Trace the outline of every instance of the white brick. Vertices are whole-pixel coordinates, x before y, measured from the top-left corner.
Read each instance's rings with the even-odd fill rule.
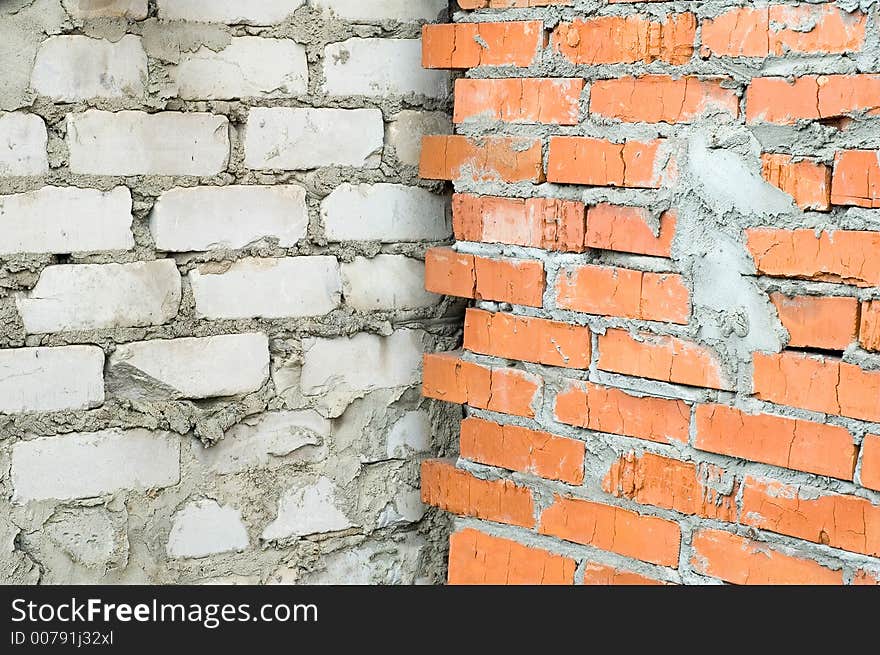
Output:
[[[326,237],[331,241],[377,240],[386,243],[401,241],[444,240],[451,235],[448,199],[423,189],[394,184],[356,185],[345,183],[335,189],[321,204],[321,215],[325,228]]]
[[[139,175],[143,174],[207,176],[217,174],[226,168],[229,155],[229,127],[227,117],[201,113],[163,112],[155,114],[133,111],[110,112],[95,110],[89,110],[80,114],[69,114],[67,118],[68,130],[67,140],[70,151],[70,168],[73,173],[104,175]]]
[[[248,417],[228,430],[222,440],[207,449],[195,440],[192,446],[198,459],[206,468],[221,474],[233,473],[254,468],[266,467],[273,461],[288,464],[292,462],[312,462],[321,458],[325,449],[320,448],[331,433],[331,425],[329,421],[313,410],[301,410],[264,413],[253,417]]]
[[[102,97],[144,96],[144,83],[148,75],[148,61],[139,36],[127,35],[116,42],[75,35],[50,37],[43,42],[38,51],[31,77],[31,87],[40,95],[67,102]]]
[[[268,379],[269,369],[268,339],[263,333],[246,333],[199,338],[159,339],[119,345],[110,357],[107,384],[108,393],[134,399],[147,398],[177,399],[182,398],[195,399],[241,395],[256,391]]]
[[[334,13],[341,18],[357,20],[396,20],[401,21],[424,20],[434,20],[438,18],[441,12],[448,9],[449,3],[445,0],[312,0],[311,4],[316,7],[323,8]]]
[[[431,432],[430,416],[423,410],[406,412],[392,427],[387,437],[386,446],[386,454],[388,458],[407,458],[416,453],[428,452],[430,448]]]
[[[365,333],[332,339],[310,338],[303,340],[303,364],[301,374],[301,390],[304,395],[317,397],[321,407],[332,417],[339,416],[353,400],[375,390],[413,385],[419,381],[421,360],[424,349],[422,331],[401,329],[386,337]]]
[[[47,151],[48,134],[45,124],[38,115],[19,113],[0,113],[0,176],[25,176],[46,174],[49,170]]]
[[[61,0],[64,8],[71,17],[83,19],[106,17],[123,17],[135,20],[141,20],[146,18],[148,13],[148,0]]]
[[[394,492],[388,502],[377,517],[376,527],[379,528],[416,522],[423,518],[427,507],[422,503],[420,490],[406,485],[400,481],[395,481]]]
[[[290,247],[306,236],[308,225],[308,214],[305,189],[296,185],[262,186],[246,186],[235,185],[224,187],[175,188],[162,194],[153,209],[150,219],[150,227],[157,249],[176,252],[203,251],[222,248],[239,249],[263,239],[277,239],[280,247]]]
[[[127,250],[135,246],[131,230],[132,217],[131,208],[132,204],[130,191],[125,187],[118,187],[108,192],[74,187],[45,187],[36,191],[0,197],[0,254],[25,253],[64,253],[109,250]]]
[[[361,311],[409,309],[429,306],[439,301],[440,297],[424,290],[424,262],[401,255],[385,255],[381,254],[372,258],[356,257],[353,262],[342,264],[341,270],[343,285],[343,294],[346,304]]]
[[[323,256],[286,258],[246,258],[233,263],[225,272],[213,273],[212,265],[208,264],[190,272],[189,277],[195,298],[197,316],[215,319],[276,318],[325,315],[340,304],[341,284],[338,264],[335,257]]]
[[[377,168],[380,163],[384,137],[384,125],[381,111],[377,109],[318,109],[282,108],[254,108],[250,110],[245,137],[245,166],[254,169],[304,170],[325,166],[352,166]]]
[[[176,83],[179,97],[186,99],[229,99],[266,96],[281,97],[305,93],[308,88],[308,72],[305,47],[291,40],[251,37],[234,38],[227,47],[217,52],[203,46],[194,53],[181,53],[180,64],[169,68],[169,74]]]
[[[403,110],[395,115],[388,125],[388,143],[394,150],[400,162],[410,166],[419,166],[422,138],[426,135],[444,135],[452,133],[452,122],[448,115],[442,112],[430,112],[411,110]]]
[[[247,532],[242,520],[240,511],[228,505],[222,506],[213,500],[206,499],[190,503],[175,514],[167,545],[167,554],[173,558],[199,558],[220,553],[245,550],[249,542]]]
[[[332,481],[325,477],[321,477],[311,486],[294,488],[285,492],[279,501],[277,518],[265,527],[261,539],[268,541],[294,536],[300,536],[339,531],[354,526],[341,510],[336,506],[335,487]]]
[[[30,334],[77,330],[158,325],[173,319],[178,313],[181,295],[181,281],[174,260],[165,260],[124,264],[90,264],[50,266],[43,270],[37,284],[31,291],[16,298],[26,332]]]
[[[269,25],[282,22],[298,8],[305,4],[306,0],[248,0],[244,3],[240,0],[158,0],[159,17],[164,19],[203,22],[218,22],[232,24]]]
[[[104,399],[104,385],[103,376],[104,354],[100,348],[92,346],[66,346],[49,348],[25,348],[0,350],[0,412],[10,413],[17,412],[74,410],[91,408],[101,405]]]
[[[326,46],[324,59],[325,91],[331,95],[348,95],[379,96],[416,94],[434,98],[444,98],[449,91],[449,74],[445,71],[424,69],[421,64],[421,41],[417,39],[354,38]]]
[[[66,500],[99,496],[121,490],[161,488],[178,484],[180,477],[179,454],[180,438],[163,432],[151,432],[145,429],[123,430],[114,429],[91,433],[76,433],[37,439],[16,443],[12,449],[12,465],[13,501],[19,503],[31,500],[50,499]]]

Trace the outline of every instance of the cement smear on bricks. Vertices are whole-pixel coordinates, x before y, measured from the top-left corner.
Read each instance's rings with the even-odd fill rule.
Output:
[[[448,209],[423,214],[421,231],[410,230],[405,241],[331,241],[326,237],[320,204],[340,185],[394,184],[423,189],[445,199],[444,184],[419,181],[411,149],[422,121],[434,131],[449,99],[412,93],[329,95],[324,92],[325,49],[350,39],[418,39],[421,21],[445,17],[445,2],[426,0],[409,4],[411,15],[401,22],[391,2],[387,14],[346,19],[330,12],[336,2],[308,3],[286,17],[236,16],[233,25],[215,21],[219,3],[202,22],[162,20],[163,2],[150,2],[145,16],[136,7],[120,18],[115,3],[87,14],[78,0],[15,1],[0,3],[0,47],[6,67],[0,78],[0,110],[0,116],[34,116],[46,126],[48,171],[37,175],[0,174],[0,195],[9,196],[53,186],[110,191],[125,186],[131,194],[133,248],[88,252],[0,255],[0,352],[87,344],[103,351],[107,362],[104,400],[86,408],[0,413],[0,579],[8,583],[259,583],[336,582],[390,583],[437,582],[445,579],[446,519],[418,501],[419,461],[427,455],[448,453],[460,412],[420,398],[417,350],[450,349],[460,340],[461,303],[436,297],[427,302],[383,305],[381,298],[394,297],[395,279],[374,280],[385,287],[376,301],[360,298],[358,310],[339,297],[338,306],[319,316],[207,320],[197,314],[191,274],[217,278],[249,258],[333,257],[341,266],[392,255],[408,257],[407,273],[418,277],[426,248],[449,238]],[[172,260],[180,277],[180,300],[175,313],[147,326],[120,327],[126,315],[118,315],[114,326],[87,330],[59,323],[57,330],[28,333],[16,305],[53,265],[122,265]],[[158,250],[150,229],[151,211],[161,196],[178,188],[228,188],[235,185],[303,188],[308,222],[305,236],[283,246],[271,233],[234,250],[201,238],[209,247],[200,253]],[[118,173],[113,166],[146,166],[142,152],[114,153],[100,176],[71,171],[71,119],[97,110],[113,122],[125,113],[223,118],[210,138],[229,141],[228,165],[208,176]],[[302,170],[252,169],[245,166],[245,142],[252,110],[262,108],[374,109],[384,138],[371,167],[325,167],[305,163]],[[265,334],[271,363],[258,388],[231,396],[205,396],[159,361],[135,367],[113,355],[135,344],[172,344],[182,338],[187,348],[202,348],[206,337]],[[41,61],[40,95],[31,89],[32,73],[42,42],[59,35],[78,35],[77,48],[125,41],[133,54],[142,47],[148,72],[139,83],[112,87],[114,97],[70,99],[70,79],[57,80],[65,102],[53,100],[51,61]],[[227,95],[258,90],[252,98],[180,100],[177,74],[181,65],[213,66],[211,54],[254,36],[253,44],[299,44],[304,48],[309,84],[241,84],[241,70],[210,69],[218,89],[189,89],[185,95]],[[327,340],[327,364],[356,372],[361,362],[346,344],[359,334],[377,339],[378,368],[393,370],[399,357],[408,358],[406,373],[359,382],[330,411],[324,391],[307,395],[300,390],[305,342]],[[98,489],[64,486],[66,476],[89,478],[88,456],[74,457],[70,469],[46,470],[55,459],[25,457],[28,444],[86,446],[99,438],[100,466],[131,456],[149,473],[152,439],[158,452],[172,448],[176,469],[126,480],[107,477]],[[201,146],[182,123],[177,134],[134,133],[133,139],[165,138],[181,151],[170,163],[187,161]],[[241,391],[234,367],[215,373],[230,379],[212,386]],[[79,161],[94,163],[94,142],[87,138]],[[44,475],[58,480],[64,493],[39,484]],[[296,520],[297,509],[314,512],[312,525]],[[101,285],[82,291],[100,303]],[[27,493],[15,491],[16,480],[28,480]],[[410,76],[419,62],[400,62]],[[352,12],[351,3],[340,3],[339,12]],[[401,280],[407,294],[416,281]],[[217,537],[207,544],[204,530]],[[16,151],[35,146],[21,142]]]

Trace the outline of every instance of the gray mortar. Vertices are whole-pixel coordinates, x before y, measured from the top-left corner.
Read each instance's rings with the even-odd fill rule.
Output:
[[[627,452],[651,452],[693,462],[715,464],[725,469],[728,483],[745,476],[768,477],[797,486],[803,496],[834,492],[856,495],[880,505],[880,494],[849,482],[700,451],[693,447],[693,417],[689,444],[661,444],[564,425],[553,418],[554,399],[566,380],[586,380],[626,390],[630,394],[682,399],[689,404],[718,401],[752,412],[759,411],[846,427],[860,444],[866,433],[880,433],[879,424],[776,405],[751,398],[751,353],[781,351],[789,338],[769,300],[768,293],[849,296],[863,300],[877,298],[877,289],[759,276],[745,247],[744,228],[755,227],[880,230],[880,213],[858,208],[833,207],[830,212],[802,212],[787,196],[761,179],[761,152],[781,152],[831,163],[836,149],[880,147],[880,118],[864,116],[842,131],[831,121],[803,122],[790,126],[744,124],[745,86],[755,76],[876,72],[880,63],[880,34],[875,0],[836,2],[847,11],[860,9],[868,14],[865,50],[853,55],[806,55],[787,53],[784,57],[744,58],[695,57],[678,67],[661,62],[589,66],[573,64],[547,47],[531,67],[482,67],[466,71],[469,78],[576,77],[588,81],[581,102],[581,122],[575,126],[503,123],[479,116],[456,126],[456,132],[476,139],[500,135],[542,139],[545,159],[550,135],[583,135],[615,141],[667,138],[678,169],[678,179],[655,190],[462,180],[455,183],[456,192],[521,198],[542,197],[633,205],[648,208],[655,217],[671,206],[679,213],[671,260],[596,251],[574,254],[498,244],[456,243],[456,250],[473,254],[542,260],[548,278],[542,309],[477,300],[476,307],[590,326],[594,353],[589,370],[573,370],[465,353],[465,359],[487,365],[512,367],[539,375],[544,381],[534,420],[469,408],[466,414],[570,437],[586,442],[585,483],[576,487],[526,474],[514,473],[460,459],[458,464],[482,479],[508,478],[531,489],[536,499],[536,519],[555,493],[585,498],[676,521],[682,527],[683,541],[678,569],[665,568],[538,534],[529,530],[465,518],[456,519],[456,528],[470,527],[577,559],[577,582],[588,560],[614,565],[666,581],[689,584],[718,584],[716,580],[695,573],[690,565],[692,533],[699,527],[721,528],[768,543],[784,552],[802,553],[835,570],[843,569],[845,581],[850,582],[858,568],[880,574],[880,560],[740,525],[699,518],[644,505],[605,493],[600,486],[612,463]],[[693,315],[687,326],[582,314],[556,308],[554,289],[562,266],[601,263],[649,271],[682,273],[692,295]],[[690,124],[630,124],[588,115],[589,87],[592,80],[648,74],[726,76],[740,97],[740,120],[709,114]],[[599,371],[596,335],[610,328],[677,336],[710,346],[717,352],[732,391],[708,390]],[[630,16],[637,12],[635,5],[576,0],[572,6],[456,12],[454,22],[542,20],[547,36],[558,23],[591,16]],[[702,19],[750,4],[736,0],[717,0],[701,3],[679,2],[640,3],[637,13],[659,19],[671,13],[690,12],[697,16],[697,40]],[[880,356],[851,345],[842,358],[870,370],[880,370]],[[735,499],[739,516],[742,509],[742,497]]]
[[[320,202],[340,183],[402,183],[444,193],[446,184],[420,181],[415,167],[403,165],[387,143],[378,170],[331,168],[308,171],[250,171],[243,166],[243,133],[250,107],[301,107],[378,108],[388,124],[403,109],[450,111],[450,99],[435,100],[413,95],[381,98],[329,97],[321,91],[324,46],[353,37],[416,38],[421,25],[386,20],[368,24],[348,23],[303,6],[282,24],[271,26],[231,26],[160,21],[153,1],[146,21],[118,19],[73,20],[67,17],[58,0],[0,0],[0,51],[5,67],[0,83],[0,110],[24,109],[41,117],[48,127],[50,172],[43,176],[0,179],[0,194],[20,193],[51,185],[101,189],[127,185],[133,196],[135,248],[125,252],[75,253],[65,256],[22,254],[0,260],[0,348],[43,345],[96,344],[109,356],[118,344],[141,340],[260,331],[269,335],[273,370],[298,364],[304,337],[335,337],[367,332],[388,336],[398,326],[426,330],[426,350],[449,350],[460,344],[462,302],[451,298],[425,309],[389,312],[360,312],[344,306],[320,318],[210,321],[197,318],[185,273],[200,264],[214,262],[223,267],[248,256],[334,255],[342,262],[386,252],[421,258],[431,243],[329,243],[324,237],[319,211]],[[441,582],[445,579],[449,518],[431,509],[420,522],[373,528],[387,501],[401,490],[418,488],[419,455],[404,459],[388,458],[375,443],[407,410],[427,409],[432,429],[431,454],[452,455],[461,409],[422,399],[416,388],[374,391],[357,400],[336,420],[317,460],[299,459],[299,450],[264,467],[225,475],[208,473],[196,457],[197,450],[220,441],[231,426],[266,411],[309,408],[320,400],[278,390],[271,376],[261,389],[245,397],[201,401],[116,398],[111,379],[105,404],[93,410],[0,416],[0,580],[9,583],[179,583],[218,579],[254,582],[301,579],[324,568],[330,555],[361,547],[378,549],[372,558],[387,569],[396,567],[389,545],[417,534],[425,543],[414,569],[393,573],[401,581]],[[164,430],[181,435],[181,482],[172,487],[144,492],[122,492],[84,501],[45,501],[11,505],[10,457],[13,443],[25,439],[113,427]],[[68,169],[65,115],[87,109],[208,112],[229,117],[232,158],[225,172],[208,177],[142,175],[127,177],[76,175]],[[14,303],[14,295],[32,288],[44,267],[58,263],[121,263],[170,257],[174,257],[185,283],[179,316],[162,326],[26,335]],[[148,228],[148,216],[159,194],[177,186],[300,183],[306,190],[310,218],[307,237],[292,248],[281,248],[270,239],[240,249],[180,254],[157,251]],[[309,91],[296,96],[222,101],[184,101],[176,98],[165,66],[178,61],[181,52],[222,48],[232,37],[248,35],[291,39],[307,47]],[[147,97],[54,103],[29,91],[29,78],[37,48],[46,35],[65,33],[118,40],[126,34],[141,35],[148,58]],[[170,559],[165,552],[173,514],[185,504],[205,497],[237,506],[253,540],[249,550],[197,559]],[[253,538],[276,516],[278,495],[298,481],[327,475],[338,485],[337,502],[359,526],[340,533],[256,544]],[[340,425],[360,415],[363,440],[348,440],[336,434]],[[361,406],[382,409],[364,413]]]

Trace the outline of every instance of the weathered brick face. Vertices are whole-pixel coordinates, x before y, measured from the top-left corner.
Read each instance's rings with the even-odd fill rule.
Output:
[[[418,178],[420,137],[451,131],[451,75],[421,66],[421,26],[449,15],[447,0],[45,0],[0,5],[0,355],[0,583],[438,583],[446,578],[446,521],[419,500],[419,464],[429,454],[446,452],[457,424],[457,409],[419,395],[423,353],[455,347],[463,318],[462,303],[424,290],[424,252],[452,239],[450,197],[444,184]],[[562,438],[534,457],[529,450],[544,437],[524,431],[497,435],[519,440],[520,451],[504,461],[576,482],[582,473],[583,444]],[[494,259],[476,263],[480,294],[540,305],[543,274],[527,261],[521,274],[537,279],[527,297],[494,283]],[[527,412],[529,381],[500,371],[490,406]],[[522,155],[511,142],[492,155],[507,171],[539,174],[541,149]],[[572,565],[551,557],[552,576],[574,575]],[[461,166],[469,151],[451,152],[442,173]],[[427,539],[422,526],[430,521],[442,539]],[[531,32],[533,56],[544,34],[540,27]],[[513,44],[519,36],[497,33],[485,37]],[[576,111],[580,89],[572,86],[570,111]],[[468,547],[485,550],[495,542],[478,540]],[[497,462],[499,443],[482,457]]]
[[[449,559],[450,584],[873,584],[880,578],[880,335],[880,222],[880,69],[875,69],[877,12],[837,3],[694,3],[495,0],[460,1],[450,24],[424,26],[423,63],[430,68],[456,69],[454,135],[429,136],[422,151],[421,174],[452,182],[454,245],[427,252],[428,290],[469,300],[462,351],[426,355],[424,395],[464,407],[459,458],[427,462],[422,470],[423,499],[457,516]]]

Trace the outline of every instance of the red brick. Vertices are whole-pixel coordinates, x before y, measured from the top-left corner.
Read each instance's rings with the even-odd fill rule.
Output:
[[[800,120],[817,120],[851,115],[864,111],[871,115],[880,114],[880,75],[809,75],[796,78],[793,82],[781,77],[753,78],[746,92],[746,116],[749,123],[764,122],[784,124],[793,124]]]
[[[422,461],[421,470],[421,496],[424,503],[455,514],[474,517],[490,521],[531,528],[535,522],[533,512],[534,507],[531,491],[508,480],[497,480],[491,481],[478,479],[467,472],[456,468],[450,460],[430,459]]]
[[[833,571],[811,560],[786,554],[763,543],[751,540],[718,530],[699,530],[693,537],[693,554],[690,562],[696,572],[736,584],[769,585],[795,584],[808,585],[843,585],[843,575],[841,571]]]
[[[656,517],[643,515],[618,507],[556,495],[553,504],[542,512],[539,528],[541,534],[549,535],[660,565],[677,567],[681,536],[680,529],[677,523]]]
[[[831,187],[831,168],[823,164],[812,160],[793,161],[793,156],[782,154],[763,154],[762,159],[762,176],[767,181],[791,196],[799,207],[806,210],[826,211],[830,209]]]
[[[467,404],[476,408],[533,418],[535,413],[534,409],[543,381],[537,376],[516,369],[486,366],[462,360],[458,352],[425,354],[423,364],[423,396],[458,404]]]
[[[522,545],[514,541],[488,535],[473,529],[465,529],[451,535],[450,542],[448,581],[449,585],[573,585],[576,563],[573,559]]]
[[[534,307],[541,307],[543,303],[543,296],[545,285],[545,277],[543,265],[540,261],[475,257],[476,289],[476,300],[492,300]]]
[[[836,153],[834,163],[831,191],[831,203],[835,205],[852,205],[869,208],[880,208],[880,163],[878,159],[880,151],[872,150],[849,150]]]
[[[432,248],[426,253],[425,266],[425,289],[434,293],[538,307],[542,305],[545,280],[543,264],[537,261],[502,258],[488,258],[458,253],[449,248]]]
[[[859,342],[862,348],[872,351],[880,351],[880,301],[867,301],[861,303],[859,318]]]
[[[476,294],[476,282],[474,256],[470,254],[459,253],[450,248],[431,248],[426,252],[425,261],[425,286],[426,290],[446,295],[469,298],[474,298]]]
[[[570,23],[560,23],[554,31],[551,40],[553,48],[574,64],[647,63],[658,60],[677,65],[683,64],[692,59],[696,28],[695,15],[688,13],[669,15],[665,20],[654,20],[645,15],[613,16],[576,20]]]
[[[424,25],[422,29],[422,64],[424,68],[458,69],[500,65],[527,66],[534,63],[544,42],[543,25],[540,21],[522,22],[435,24]]]
[[[780,320],[790,335],[789,347],[816,348],[834,350],[843,350],[855,340],[858,328],[859,316],[859,304],[857,299],[845,297],[789,296],[779,293],[771,293],[770,298],[778,313]]]
[[[550,138],[547,178],[550,182],[588,185],[642,188],[659,188],[661,180],[660,162],[662,162],[659,151],[664,142],[661,138],[647,142],[628,141],[622,144],[588,137],[558,136]]]
[[[690,407],[680,400],[632,396],[618,389],[605,387],[588,382],[568,381],[564,389],[556,396],[554,419],[564,423],[602,432],[617,434],[663,443],[687,443],[690,418]]]
[[[773,480],[761,479],[750,476],[744,480],[742,500],[742,523],[757,528],[875,557],[880,555],[880,506],[874,505],[867,499],[850,495],[821,493],[817,490],[811,490]]]
[[[583,482],[585,446],[583,442],[513,425],[502,425],[475,417],[468,417],[461,423],[460,450],[461,456],[479,463],[535,475],[548,479],[578,485]]]
[[[423,137],[419,174],[424,179],[450,180],[467,179],[475,181],[540,182],[544,181],[541,140],[512,137],[487,137],[477,140],[457,135],[438,135]]]
[[[880,573],[874,573],[863,569],[859,569],[854,574],[853,581],[849,584],[863,586],[875,586],[880,585]]]
[[[599,336],[599,369],[638,377],[642,377],[686,385],[730,390],[730,384],[725,380],[717,355],[709,348],[674,337],[641,333],[638,340],[624,330],[608,329],[605,334]]]
[[[863,370],[859,366],[843,362],[839,358],[825,357],[793,352],[784,352],[779,354],[755,353],[753,357],[754,367],[753,379],[754,395],[762,400],[832,414],[870,421],[880,421],[880,372]]]
[[[606,315],[645,320],[687,324],[690,313],[690,295],[681,275],[644,272],[636,270],[596,265],[561,269],[556,288],[556,302],[558,307],[591,314]]]
[[[588,585],[617,586],[631,586],[664,585],[669,583],[647,577],[637,573],[593,562],[589,562],[585,567],[583,584]]]
[[[579,120],[579,100],[585,84],[584,79],[538,79],[524,78],[502,79],[478,79],[462,78],[455,82],[454,123],[460,123],[473,118],[489,119],[507,122],[576,125]]]
[[[588,328],[550,320],[497,313],[472,308],[467,310],[465,319],[464,348],[473,352],[505,358],[576,369],[587,369],[590,363],[591,337]]]
[[[880,286],[880,259],[874,255],[880,248],[880,232],[848,231],[821,232],[818,237],[814,229],[789,230],[768,228],[746,229],[748,248],[754,259],[759,273],[772,276],[809,279],[820,281],[846,283],[861,287]]]
[[[453,198],[453,224],[455,235],[458,240],[526,246],[555,251],[584,252],[585,206],[581,202],[544,198],[523,199],[475,196],[466,194],[455,194]]]
[[[698,449],[797,470],[848,480],[852,480],[857,452],[852,436],[845,428],[804,420],[766,414],[751,414],[735,408],[721,405],[701,405],[696,408],[696,435],[694,446]]]
[[[822,5],[799,4],[794,6],[778,5],[756,8],[735,8],[702,22],[703,55],[762,57],[770,55],[783,55],[787,52],[804,53],[841,53],[858,51],[864,43],[866,18],[862,12],[850,13],[829,3]],[[804,25],[812,28],[804,31]]]
[[[733,89],[723,87],[720,79],[703,79],[691,76],[687,76],[676,79],[669,76],[649,75],[641,77],[627,77],[597,81],[592,84],[590,94],[590,113],[627,122],[668,123],[688,123],[707,114],[724,113],[735,119],[739,113],[739,99]]]
[[[574,0],[458,0],[459,8],[464,9],[493,8],[509,8],[532,7],[559,6],[572,4]]]
[[[618,251],[662,257],[670,257],[672,241],[675,233],[677,218],[675,213],[671,211],[664,212],[659,219],[659,230],[656,234],[650,224],[650,213],[647,209],[602,203],[589,208],[586,215],[586,225],[585,246],[592,248]]]
[[[880,436],[871,434],[867,434],[863,440],[862,449],[860,480],[861,485],[867,488],[880,491]]]
[[[632,451],[613,463],[602,483],[603,490],[618,497],[625,497],[639,503],[674,510],[685,514],[731,522],[736,521],[737,510],[735,502],[736,487],[729,483],[725,485],[723,468],[708,464],[698,465],[648,453],[638,456]]]

